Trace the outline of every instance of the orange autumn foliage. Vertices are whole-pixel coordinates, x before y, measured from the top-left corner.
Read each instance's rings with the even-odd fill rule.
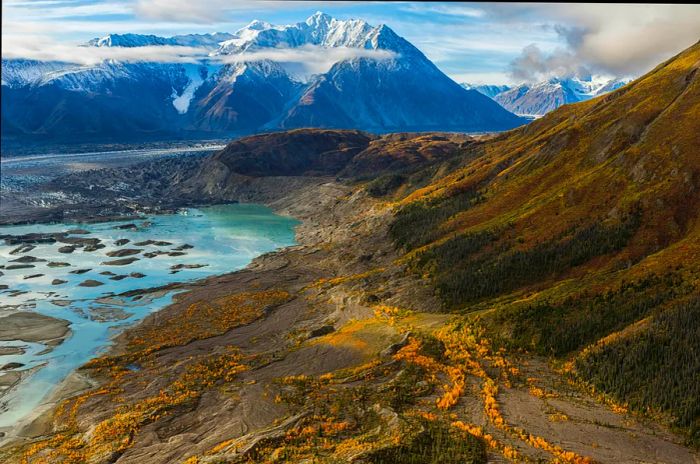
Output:
[[[283,303],[291,297],[288,292],[279,290],[270,290],[259,292],[244,292],[220,297],[208,302],[200,301],[192,304],[185,310],[156,325],[145,325],[134,330],[135,335],[130,339],[131,348],[140,349],[155,350],[170,346],[183,345],[193,340],[208,338],[222,334],[238,326],[250,323],[261,316],[265,308]]]
[[[233,353],[214,356],[188,366],[180,377],[166,388],[160,390],[157,394],[119,408],[112,416],[100,422],[88,433],[81,433],[73,428],[66,430],[66,434],[58,434],[49,439],[34,444],[24,452],[21,462],[25,464],[82,463],[103,459],[111,454],[121,452],[130,447],[134,439],[142,427],[168,414],[173,408],[200,397],[203,392],[221,382],[232,382],[238,374],[248,368],[240,363],[242,356],[234,351]],[[72,410],[76,410],[88,397],[75,401]],[[68,426],[76,427],[69,422]]]

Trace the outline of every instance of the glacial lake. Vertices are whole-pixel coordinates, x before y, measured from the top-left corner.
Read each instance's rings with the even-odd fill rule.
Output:
[[[16,340],[0,341],[0,350],[17,353],[0,355],[0,376],[16,371],[26,371],[21,383],[0,393],[0,430],[10,428],[32,412],[53,389],[75,369],[107,349],[113,336],[121,330],[169,304],[175,292],[165,293],[156,297],[117,297],[122,293],[133,290],[146,289],[177,282],[184,282],[243,269],[255,256],[294,244],[294,228],[299,221],[274,214],[270,209],[258,205],[234,204],[183,210],[180,214],[153,216],[143,219],[92,224],[61,224],[0,227],[0,235],[61,232],[76,229],[68,238],[97,238],[104,247],[91,252],[79,246],[71,254],[57,251],[67,243],[36,244],[32,250],[10,254],[20,245],[9,245],[0,239],[0,289],[0,317],[23,311],[31,311],[69,322],[71,333],[62,343],[49,350],[45,344]],[[140,250],[124,257],[107,256],[117,250]],[[139,258],[130,263],[117,265],[103,263],[126,258]],[[25,257],[32,257],[42,261],[29,262],[13,261]],[[100,282],[99,286],[80,286],[87,281]],[[35,266],[18,269],[6,269],[19,264]],[[66,282],[55,285],[54,280]],[[55,263],[69,263],[58,267]]]

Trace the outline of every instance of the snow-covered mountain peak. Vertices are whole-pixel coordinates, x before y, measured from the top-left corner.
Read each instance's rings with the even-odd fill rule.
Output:
[[[511,87],[507,85],[498,85],[478,84],[462,83],[461,86],[467,90],[474,90],[488,97],[493,99],[497,95],[510,89]]]
[[[537,93],[542,95],[557,94],[566,94],[564,100],[568,103],[585,100],[620,87],[630,80],[618,79],[612,78],[608,76],[596,75],[587,75],[585,76],[555,76],[539,82],[531,83],[523,83],[499,93],[504,93],[509,89],[511,95],[517,94],[522,95],[526,93]],[[493,98],[497,95],[488,95]]]
[[[272,28],[273,27],[271,23],[257,19],[252,21],[238,32],[245,30],[252,30],[259,31]]]
[[[309,26],[314,28],[318,28],[322,27],[327,26],[335,19],[328,14],[318,11],[306,19],[305,23]]]
[[[328,47],[341,47],[339,46],[358,48],[368,48],[369,37],[375,29],[363,20],[350,20],[340,21],[334,19],[324,27],[320,27],[311,33],[315,43],[316,42],[320,45]]]
[[[340,20],[322,12],[317,12],[303,22],[289,25],[274,25],[261,21],[254,21],[234,34],[232,38],[222,43],[215,54],[235,54],[269,48],[295,48],[309,45],[330,48],[345,47],[349,48],[380,49],[390,50],[399,53],[415,50],[413,46],[397,35],[387,25],[372,26],[363,20],[357,19]]]

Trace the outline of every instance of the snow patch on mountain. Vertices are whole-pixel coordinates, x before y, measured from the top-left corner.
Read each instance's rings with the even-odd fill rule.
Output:
[[[183,65],[184,72],[188,79],[188,83],[179,95],[177,89],[173,88],[172,99],[172,103],[179,114],[186,114],[197,89],[202,85],[207,78],[215,74],[221,67],[213,65],[207,66],[203,65]]]

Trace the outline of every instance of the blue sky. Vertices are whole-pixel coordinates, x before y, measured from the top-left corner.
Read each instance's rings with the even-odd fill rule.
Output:
[[[300,22],[319,9],[339,19],[362,18],[373,24],[385,23],[420,49],[446,73],[458,82],[489,83],[508,83],[545,78],[553,75],[580,72],[624,77],[638,75],[662,60],[680,51],[700,39],[700,7],[693,5],[585,5],[389,2],[322,2],[211,0],[3,0],[2,48],[3,56],[8,56],[19,46],[49,47],[57,43],[72,45],[109,33],[145,33],[168,36],[182,33],[233,32],[257,18],[279,25]]]

